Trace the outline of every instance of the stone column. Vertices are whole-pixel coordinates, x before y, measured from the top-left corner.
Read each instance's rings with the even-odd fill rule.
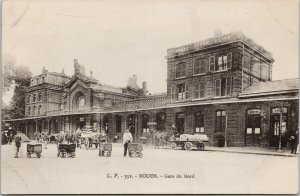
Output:
[[[28,123],[29,122],[25,121],[25,131],[27,138],[28,136]]]
[[[36,132],[38,132],[38,120],[34,120],[36,124]]]
[[[51,118],[48,118],[47,121],[47,125],[48,133],[51,134],[50,129],[50,124]]]
[[[101,126],[100,128],[101,124],[101,114],[96,114],[97,128],[97,132],[100,132],[101,130]]]

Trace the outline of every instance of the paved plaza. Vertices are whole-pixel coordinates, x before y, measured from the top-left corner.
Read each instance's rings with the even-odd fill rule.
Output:
[[[123,157],[121,145],[113,145],[112,157],[98,157],[98,149],[76,149],[76,158],[60,158],[56,157],[57,149],[56,144],[49,144],[47,149],[43,149],[42,158],[26,158],[26,144],[22,143],[21,158],[14,159],[14,145],[1,145],[1,193],[28,194],[64,194],[71,193],[92,194],[101,193],[105,194],[112,193],[190,193],[216,193],[270,193],[296,193],[298,189],[298,157],[290,157],[234,153],[211,151],[191,151],[164,149],[154,149],[150,147],[145,147],[143,152],[144,158],[137,158]]]

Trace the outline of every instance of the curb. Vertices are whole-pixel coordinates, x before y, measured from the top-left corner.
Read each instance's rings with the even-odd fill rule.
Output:
[[[279,154],[275,153],[261,152],[252,152],[242,151],[244,152],[238,151],[228,151],[224,150],[212,149],[205,149],[205,151],[213,151],[220,152],[233,153],[248,154],[263,155],[279,156],[292,157],[297,157],[297,155],[289,154]]]
[[[205,148],[204,152],[205,151],[213,151],[217,152],[234,153],[247,154],[264,155],[275,156],[292,157],[297,157],[297,153],[296,155],[292,154],[283,154],[268,152],[257,152],[241,151],[234,151],[218,149],[213,149]],[[116,147],[123,147],[123,145],[118,143],[114,143],[112,144]],[[159,148],[162,149],[166,149],[171,150],[173,149],[167,148]],[[145,147],[147,148],[146,145]],[[153,149],[155,149],[154,147]]]

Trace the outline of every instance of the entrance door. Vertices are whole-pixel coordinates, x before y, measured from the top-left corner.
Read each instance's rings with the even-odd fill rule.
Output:
[[[270,146],[273,147],[278,147],[279,145],[280,120],[280,114],[274,114],[276,115],[272,115],[270,119]],[[281,143],[282,147],[286,147],[287,145],[287,140],[288,140],[286,132],[287,122],[286,114],[283,114],[282,117],[282,122],[281,139]]]
[[[223,132],[223,133],[225,132],[226,124],[226,111],[224,110],[220,110],[216,112],[216,132]]]
[[[136,127],[135,122],[136,124],[135,120],[136,116],[135,114],[132,114],[128,116],[128,128],[131,133],[133,137],[134,139],[135,137],[135,125]]]
[[[259,138],[261,134],[261,122],[260,109],[251,109],[253,110],[248,110],[247,114],[246,131],[246,145],[257,146],[259,146],[260,142],[260,140]]]
[[[175,124],[176,128],[176,132],[177,131],[176,135],[179,135],[184,133],[185,129],[185,114],[181,113],[178,113],[176,116],[176,126]]]
[[[78,119],[76,123],[76,130],[79,128],[82,130],[86,124],[85,119],[84,117],[78,117]]]

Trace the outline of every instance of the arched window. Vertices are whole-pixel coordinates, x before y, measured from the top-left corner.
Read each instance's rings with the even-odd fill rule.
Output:
[[[42,106],[40,104],[38,110],[38,115],[41,115],[41,110]]]
[[[42,99],[42,93],[40,92],[38,97],[38,101],[41,101]]]
[[[78,108],[83,108],[85,105],[85,100],[84,96],[82,96],[78,98]]]

